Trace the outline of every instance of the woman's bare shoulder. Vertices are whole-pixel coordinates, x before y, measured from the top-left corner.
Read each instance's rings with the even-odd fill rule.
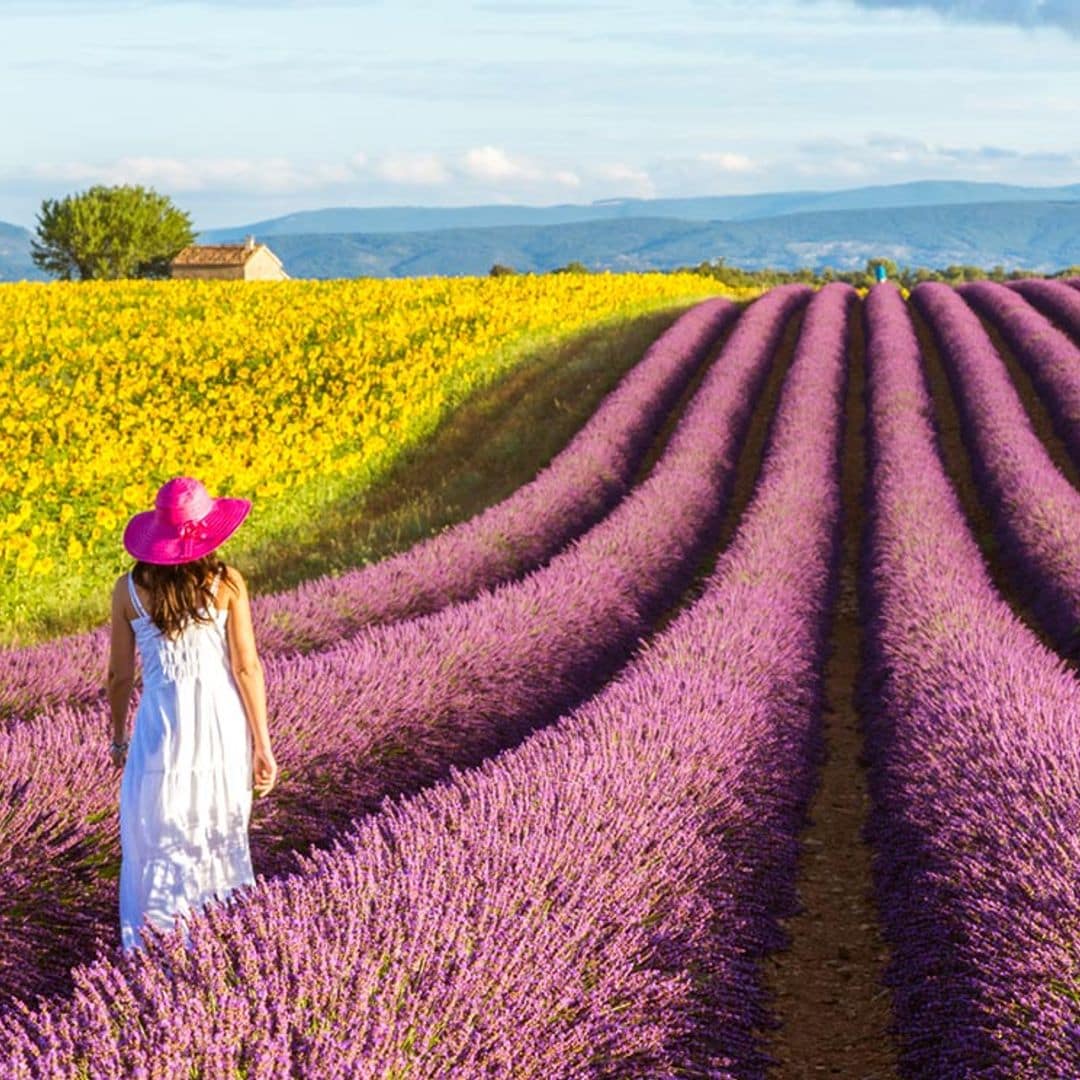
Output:
[[[245,578],[237,568],[228,564],[224,564],[224,571],[222,575],[222,581],[232,593],[238,595],[247,594],[247,584]]]
[[[117,577],[112,588],[112,596],[114,601],[121,599],[127,599],[129,596],[128,581],[128,573],[124,572]]]
[[[117,577],[112,590],[112,602],[114,612],[118,607],[129,621],[135,617],[135,611],[131,603],[128,585],[128,573],[124,572]]]

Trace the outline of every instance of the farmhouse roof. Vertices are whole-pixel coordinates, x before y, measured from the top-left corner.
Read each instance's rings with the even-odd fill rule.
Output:
[[[264,244],[256,244],[250,239],[244,243],[205,245],[193,244],[181,250],[172,261],[172,266],[243,266],[260,249],[266,250],[280,265],[280,259]]]

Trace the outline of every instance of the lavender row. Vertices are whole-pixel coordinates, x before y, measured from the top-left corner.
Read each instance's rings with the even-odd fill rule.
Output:
[[[606,518],[543,568],[471,601],[416,620],[366,629],[332,650],[266,661],[270,726],[282,775],[271,799],[256,802],[252,822],[252,852],[256,871],[270,876],[295,868],[295,852],[328,842],[359,815],[373,811],[386,795],[415,789],[444,775],[452,765],[470,765],[516,741],[596,688],[624,661],[657,612],[677,598],[715,529],[751,413],[785,326],[811,293],[805,286],[776,289],[744,312],[649,477]],[[103,711],[63,707],[26,721],[0,737],[0,997],[63,987],[72,962],[116,940],[115,875],[119,851],[115,814],[116,781],[102,751]]]
[[[1030,376],[1048,408],[1073,460],[1080,465],[1080,347],[1014,291],[993,282],[976,282],[956,289],[974,309],[998,328],[1008,345]],[[1080,294],[1061,285],[1067,294],[1075,298],[1080,313]],[[1034,282],[1039,285],[1052,283]]]
[[[1063,651],[1072,652],[1076,649],[1076,630],[1080,620],[1080,494],[1056,468],[1034,430],[1002,360],[978,318],[954,289],[938,283],[926,283],[914,289],[910,298],[929,321],[953,386],[981,492],[985,495],[1004,545],[1029,588],[1032,609]]]
[[[322,577],[281,593],[255,597],[252,602],[253,625],[264,656],[283,655],[326,647],[366,625],[413,617],[465,600],[539,565],[600,519],[625,494],[664,420],[706,356],[739,314],[738,307],[719,297],[694,306],[657,339],[573,439],[535,479],[489,509],[397,555],[335,577]],[[60,703],[79,704],[105,698],[102,684],[108,646],[108,627],[0,653],[0,717],[20,719]]]
[[[905,1075],[943,1080],[1072,1076],[1080,1056],[1080,988],[1076,974],[1076,936],[1080,915],[1080,684],[1019,620],[995,591],[938,454],[917,343],[903,301],[891,286],[877,286],[867,299],[871,516],[866,565],[873,614],[868,627],[872,660],[866,690],[868,751],[873,808],[868,832],[874,847],[877,896],[892,954],[889,970]]]
[[[81,970],[74,1000],[5,1020],[0,1038],[5,1077],[72,1077],[91,1064],[95,1077],[248,1076],[559,1077],[673,1075],[764,1077],[766,1064],[757,1036],[767,1017],[756,961],[782,940],[776,917],[792,908],[797,841],[818,748],[825,619],[833,591],[838,516],[839,434],[850,288],[833,285],[812,301],[779,409],[759,488],[734,542],[697,602],[685,611],[600,695],[520,747],[413,798],[391,804],[305,864],[303,873],[268,883],[191,921],[189,952],[178,935],[149,933],[145,955],[115,964],[103,959]]]
[[[1075,341],[1080,342],[1080,295],[1064,281],[1044,279],[1024,279],[1009,283],[1009,288],[1018,293],[1031,304],[1040,310],[1071,335]]]

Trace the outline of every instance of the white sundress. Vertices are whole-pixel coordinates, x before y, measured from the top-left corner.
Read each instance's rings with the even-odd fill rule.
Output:
[[[252,792],[252,744],[244,707],[229,665],[225,626],[227,612],[209,604],[212,623],[190,622],[176,639],[167,639],[144,609],[129,572],[128,587],[137,616],[131,621],[142,663],[143,685],[120,787],[120,831],[122,854],[119,887],[119,909],[122,945],[126,951],[141,946],[140,928],[145,921],[169,930],[177,915],[183,916],[215,898],[224,900],[235,887],[254,883],[248,837]]]

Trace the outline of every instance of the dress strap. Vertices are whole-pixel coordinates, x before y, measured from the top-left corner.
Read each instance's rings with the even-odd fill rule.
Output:
[[[218,585],[221,579],[222,573],[221,571],[216,571],[210,587],[210,594],[216,598],[216,593]]]
[[[149,617],[135,589],[132,572],[129,571],[127,575],[127,581],[129,593],[134,607],[139,617]]]

